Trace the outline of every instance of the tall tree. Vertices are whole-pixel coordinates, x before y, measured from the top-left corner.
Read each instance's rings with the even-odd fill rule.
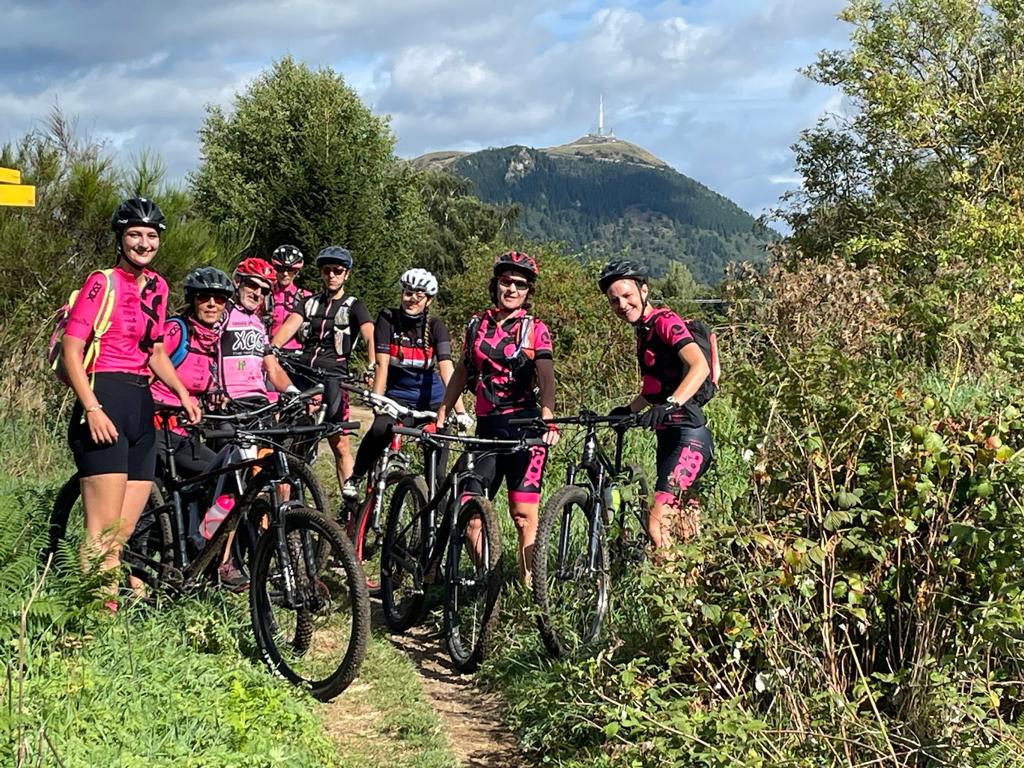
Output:
[[[330,243],[347,246],[356,260],[351,286],[374,305],[392,297],[396,273],[410,261],[406,254],[423,219],[422,206],[409,171],[393,155],[394,140],[385,119],[372,115],[340,75],[327,68],[315,72],[286,56],[236,97],[232,114],[211,106],[200,132],[202,164],[191,178],[198,208],[205,216],[250,232],[252,254],[267,256],[279,243],[292,242],[311,255]]]
[[[783,216],[792,229],[791,253],[824,263],[837,256],[856,266],[881,269],[900,317],[904,350],[932,360],[949,353],[982,364],[989,352],[1006,361],[1022,359],[1015,340],[1024,330],[1024,311],[1017,295],[1024,276],[1019,254],[1024,242],[1020,205],[1024,184],[1024,33],[1021,3],[1007,0],[853,0],[840,17],[853,25],[850,50],[823,52],[808,73],[813,80],[839,88],[850,108],[846,116],[829,115],[805,133],[795,149],[803,188],[789,197]]]

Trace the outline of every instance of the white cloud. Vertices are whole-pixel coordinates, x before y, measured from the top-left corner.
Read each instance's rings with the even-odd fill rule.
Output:
[[[816,49],[844,46],[845,31],[834,18],[845,0],[693,0],[662,3],[516,0],[497,6],[469,0],[396,0],[375,4],[345,0],[284,0],[141,2],[130,14],[113,0],[82,4],[64,0],[35,4],[14,1],[0,9],[0,141],[15,138],[40,123],[56,100],[84,126],[126,153],[148,146],[162,152],[172,175],[180,178],[198,162],[196,135],[208,103],[229,107],[234,94],[279,57],[289,54],[313,67],[332,66],[375,110],[390,113],[401,155],[451,148],[469,149],[515,143],[541,146],[570,141],[596,125],[597,95],[604,93],[607,119],[621,137],[641,145],[755,213],[775,200],[781,179],[793,177],[789,144],[824,111],[843,103],[795,73],[795,68],[812,62]]]

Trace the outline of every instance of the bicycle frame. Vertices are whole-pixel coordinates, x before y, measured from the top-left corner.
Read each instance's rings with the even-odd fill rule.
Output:
[[[462,505],[462,492],[467,481],[474,479],[483,485],[483,478],[475,472],[476,461],[481,457],[491,454],[516,452],[543,443],[538,439],[530,438],[519,440],[495,440],[425,432],[421,430],[395,426],[395,433],[415,437],[423,442],[428,456],[425,468],[429,498],[426,505],[419,511],[411,523],[426,522],[426,537],[420,562],[414,564],[406,562],[401,565],[410,572],[416,573],[418,568],[422,567],[418,574],[419,580],[438,563],[446,550],[449,539],[456,533],[453,529]],[[457,462],[445,476],[443,481],[438,488],[438,459],[444,454],[445,442],[480,446],[482,450],[465,450],[465,463],[461,466]],[[439,525],[437,521],[437,512],[441,512]]]

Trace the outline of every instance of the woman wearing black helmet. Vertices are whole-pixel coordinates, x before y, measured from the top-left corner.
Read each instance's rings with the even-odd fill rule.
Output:
[[[148,268],[156,254],[166,223],[157,205],[145,198],[133,198],[123,201],[113,213],[111,225],[116,237],[117,261],[113,270],[93,272],[86,280],[70,312],[62,344],[62,360],[76,398],[67,435],[80,478],[87,536],[83,551],[83,565],[93,552],[102,556],[101,569],[117,567],[121,545],[131,533],[148,498],[155,470],[155,434],[148,373],[153,372],[182,403],[190,420],[196,421],[201,417],[163,348],[163,331],[168,293],[166,281]],[[110,600],[107,607],[116,611],[116,601]]]
[[[274,249],[270,262],[276,272],[276,280],[270,297],[272,305],[270,316],[269,333],[273,337],[295,307],[296,303],[304,301],[312,295],[310,291],[300,288],[295,282],[295,278],[304,265],[304,256],[296,246],[285,244]],[[286,350],[300,350],[302,344],[294,338],[281,346]]]
[[[496,257],[489,287],[493,307],[472,319],[468,325],[463,354],[446,388],[444,400],[438,411],[437,425],[442,426],[464,389],[469,388],[474,394],[478,436],[499,439],[517,439],[527,432],[526,428],[509,425],[510,418],[553,417],[555,401],[555,379],[550,335],[546,325],[529,314],[531,297],[538,272],[537,262],[525,253],[510,251]],[[547,448],[531,448],[529,452],[497,456],[484,456],[476,464],[476,472],[483,480],[492,499],[502,482],[506,481],[510,512],[517,529],[520,576],[526,582],[531,572],[533,547],[536,536],[537,518]],[[551,447],[558,441],[558,431],[553,429],[544,435],[544,441]],[[473,492],[481,493],[486,489],[474,487]]]
[[[349,359],[353,348],[359,337],[366,343],[367,371],[374,369],[374,328],[371,316],[361,299],[345,294],[345,285],[354,264],[348,249],[337,246],[328,246],[320,251],[316,261],[325,287],[321,292],[294,304],[292,311],[273,337],[272,345],[280,348],[297,335],[303,347],[298,358],[303,364],[319,368],[327,372],[324,382],[324,399],[327,405],[326,419],[333,423],[347,422],[349,413],[347,392],[340,387],[340,380],[349,373]],[[354,463],[347,435],[335,435],[327,439],[335,456],[339,488],[343,489],[346,480],[352,473]]]
[[[656,548],[672,544],[668,518],[677,516],[679,536],[686,540],[699,531],[699,505],[693,495],[696,482],[709,466],[713,455],[712,440],[703,411],[694,398],[704,387],[710,372],[707,360],[682,319],[668,308],[654,308],[649,302],[646,270],[634,262],[622,260],[609,263],[600,272],[598,287],[606,296],[614,314],[635,328],[638,360],[642,376],[641,393],[628,405],[614,408],[611,415],[622,415],[640,411],[649,404],[649,409],[639,417],[639,423],[654,429],[657,436],[657,478],[656,491],[648,522],[648,532]]]
[[[227,274],[211,266],[194,269],[183,280],[185,308],[181,315],[169,318],[164,325],[164,346],[190,396],[198,403],[198,399],[216,387],[220,333],[219,324],[223,318],[226,304],[234,292],[234,286]],[[162,429],[157,432],[158,449],[162,453],[171,450],[175,452],[176,465],[187,475],[198,474],[209,466],[215,454],[204,444],[195,440],[184,430],[172,423],[169,446],[164,444],[164,433]],[[154,380],[151,385],[153,399],[157,404],[174,406],[178,405],[178,398],[160,380]]]

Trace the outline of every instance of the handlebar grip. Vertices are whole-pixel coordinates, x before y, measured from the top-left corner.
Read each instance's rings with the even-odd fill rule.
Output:
[[[511,426],[521,426],[534,427],[540,429],[547,429],[548,424],[545,420],[539,417],[529,417],[525,418],[515,418],[509,419],[507,423]]]
[[[228,439],[235,437],[237,433],[235,429],[212,429],[214,430],[202,429],[202,435],[205,440]]]
[[[421,428],[416,428],[406,427],[396,423],[392,428],[394,433],[414,437],[420,437],[424,434],[424,430]]]

